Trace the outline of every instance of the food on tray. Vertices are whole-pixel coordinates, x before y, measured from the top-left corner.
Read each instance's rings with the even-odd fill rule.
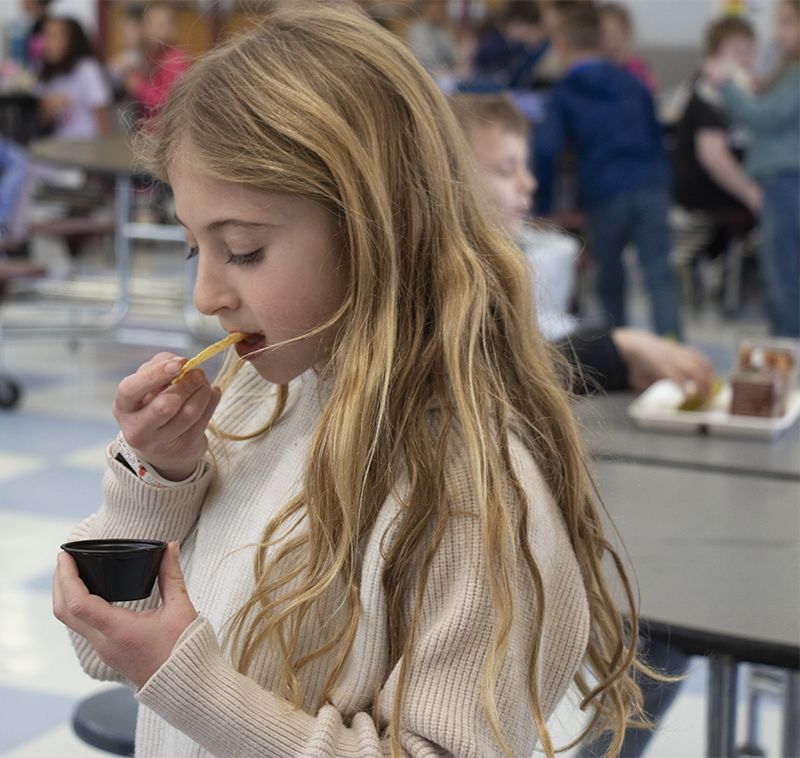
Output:
[[[792,367],[792,357],[783,351],[770,350],[762,347],[743,345],[739,352],[739,360],[737,368],[731,379],[731,387],[732,391],[730,412],[737,416],[761,416],[767,418],[776,418],[786,413],[786,397],[789,391],[789,377]]]
[[[770,344],[767,340],[761,344],[752,341],[741,343],[736,370],[731,378],[732,397],[730,407],[730,413],[736,415],[776,418],[782,416],[786,411],[786,403],[797,361],[797,344]]]
[[[686,411],[704,410],[708,405],[716,396],[723,387],[723,383],[718,377],[714,377],[712,381],[710,394],[706,396],[700,395],[694,382],[689,382],[690,386],[685,388],[685,398],[682,403],[678,406],[677,410]]]
[[[783,414],[785,406],[785,395],[782,391],[780,377],[773,372],[744,370],[739,372],[732,377],[732,397],[730,409],[730,413],[736,415],[767,417],[777,417]]]
[[[223,350],[232,345],[245,339],[248,335],[246,333],[236,332],[206,348],[184,365],[179,375],[173,380],[173,384],[179,381],[191,370]]]

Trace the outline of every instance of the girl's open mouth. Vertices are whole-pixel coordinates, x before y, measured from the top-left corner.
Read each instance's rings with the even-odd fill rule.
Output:
[[[263,334],[249,334],[246,338],[235,345],[236,352],[239,357],[246,360],[253,354],[266,347],[266,340]]]

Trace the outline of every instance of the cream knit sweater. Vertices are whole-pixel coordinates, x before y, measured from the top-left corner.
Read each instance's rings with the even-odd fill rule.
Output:
[[[304,708],[297,711],[271,690],[280,661],[276,650],[263,649],[248,677],[236,672],[221,644],[227,623],[253,592],[253,548],[270,516],[298,490],[307,450],[326,398],[326,387],[311,370],[291,382],[289,402],[278,424],[268,433],[246,442],[230,442],[216,450],[219,468],[216,483],[210,463],[193,483],[162,489],[144,483],[112,459],[104,481],[105,502],[97,513],[79,526],[72,538],[131,537],[181,541],[181,560],[189,594],[200,616],[185,630],[168,660],[135,695],[140,702],[135,755],[150,758],[342,756],[385,756],[391,752],[382,728],[389,722],[396,685],[397,669],[389,666],[387,601],[381,585],[384,534],[390,541],[398,503],[389,498],[363,548],[360,571],[361,612],[357,636],[331,704],[315,709],[331,663],[319,658],[303,670]],[[492,640],[492,607],[479,549],[480,531],[476,518],[454,515],[431,569],[415,653],[408,667],[401,726],[404,755],[488,758],[502,755],[481,708],[481,667]],[[511,440],[512,460],[531,504],[530,535],[532,550],[544,578],[546,604],[540,659],[540,694],[545,717],[549,717],[582,660],[588,637],[588,606],[578,566],[559,514],[536,465],[518,440]],[[495,692],[505,734],[516,756],[529,758],[538,739],[528,708],[526,667],[535,619],[532,587],[519,585],[512,640]],[[247,365],[227,391],[215,417],[224,430],[239,433],[259,428],[271,414],[273,399],[264,397],[272,388]],[[475,512],[464,455],[454,454],[454,512]],[[72,635],[82,665],[93,678],[121,681],[120,676],[103,664],[85,640]],[[321,614],[306,625],[303,638],[311,649],[327,620],[335,620],[340,594],[332,589]],[[147,607],[159,603],[157,593],[131,607]],[[370,714],[375,693],[380,691],[377,723]],[[410,615],[416,598],[410,597],[406,611]]]

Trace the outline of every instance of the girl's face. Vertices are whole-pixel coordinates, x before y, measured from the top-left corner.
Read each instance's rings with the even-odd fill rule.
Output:
[[[176,215],[192,248],[198,248],[198,275],[194,293],[194,305],[204,314],[217,316],[226,332],[245,332],[254,336],[236,345],[238,355],[251,362],[262,377],[274,383],[286,383],[310,367],[323,368],[329,357],[336,330],[335,325],[305,339],[264,352],[258,351],[307,334],[333,316],[344,302],[349,288],[349,262],[338,219],[323,206],[301,197],[263,191],[209,177],[197,169],[190,149],[184,149],[168,171],[175,198]]]
[[[778,45],[785,54],[796,55],[800,49],[800,17],[789,3],[783,2],[778,6],[777,29],[776,34]]]
[[[489,203],[490,218],[510,235],[515,236],[528,216],[532,202],[532,195],[536,188],[536,181],[528,167],[528,144],[525,137],[500,124],[472,128],[469,141],[477,165],[479,185]]]
[[[47,63],[56,64],[63,60],[67,52],[70,43],[69,30],[66,24],[62,20],[56,19],[50,19],[44,24],[43,33],[44,59]]]

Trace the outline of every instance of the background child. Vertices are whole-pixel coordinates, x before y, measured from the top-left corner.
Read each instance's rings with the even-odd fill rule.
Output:
[[[554,231],[541,232],[527,221],[536,183],[528,168],[528,122],[509,97],[502,95],[476,95],[452,95],[449,102],[466,136],[475,160],[479,187],[489,203],[488,214],[497,224],[511,235],[526,255],[533,269],[537,316],[545,338],[554,340],[567,359],[577,360],[580,371],[605,390],[629,388],[642,391],[659,379],[670,378],[683,386],[692,383],[703,395],[710,391],[714,368],[703,354],[691,348],[668,341],[642,330],[620,327],[609,330],[585,329],[565,312],[568,295],[560,301],[556,299],[574,279],[569,268],[575,261],[565,261],[561,246],[553,244],[553,237],[567,237]]]
[[[141,117],[144,123],[157,114],[167,97],[173,85],[189,68],[191,61],[187,53],[175,44],[176,33],[174,11],[167,3],[149,3],[145,8],[142,19],[143,58],[141,67],[132,66],[125,69],[123,76],[126,91],[139,108]]]
[[[754,95],[737,86],[734,76],[735,68],[720,55],[704,61],[704,73],[711,83],[717,84],[727,112],[734,121],[746,124],[752,129],[752,142],[745,156],[744,165],[748,174],[759,182],[764,196],[759,219],[760,241],[760,266],[765,292],[768,316],[775,336],[800,337],[800,1],[784,0],[779,4],[776,38],[783,55],[781,66],[760,95]]]
[[[732,208],[747,209],[757,216],[761,206],[761,190],[757,183],[745,174],[740,164],[745,146],[741,128],[732,127],[725,113],[721,99],[702,74],[694,82],[691,96],[675,129],[674,167],[675,171],[674,196],[683,208],[715,211]],[[736,18],[726,18],[711,24],[706,33],[706,57],[720,59],[738,66],[743,71],[748,71],[752,65],[754,49],[754,32],[746,21]]]
[[[87,139],[107,133],[110,127],[110,105],[112,101],[112,92],[103,67],[94,55],[82,27],[78,21],[68,18],[48,18],[44,25],[44,57],[39,86],[36,90],[39,114],[44,123],[53,127],[52,136],[61,139]]]
[[[586,484],[585,453],[551,352],[537,334],[523,256],[481,215],[472,187],[463,138],[442,94],[406,48],[354,6],[324,2],[280,4],[259,30],[203,57],[176,86],[150,135],[152,169],[174,187],[176,212],[199,263],[194,303],[228,330],[249,334],[217,387],[198,370],[172,385],[183,361],[162,352],[120,383],[113,408],[122,433],[110,451],[102,508],[78,527],[74,537],[145,537],[169,541],[154,598],[119,608],[88,594],[69,555],[61,554],[54,582],[54,613],[72,629],[81,662],[94,677],[129,681],[140,702],[136,755],[386,755],[530,756],[537,746],[554,756],[545,723],[572,679],[618,735],[635,705],[636,689],[630,677],[637,637],[635,608],[630,608],[630,640],[600,565],[612,552]],[[584,661],[603,684],[590,697]],[[633,596],[621,569],[622,591]]]
[[[127,90],[127,83],[129,76],[135,72],[143,70],[145,62],[144,56],[143,29],[143,10],[137,6],[132,6],[124,9],[119,20],[119,39],[121,49],[105,62],[114,91],[115,97],[118,102],[119,121],[124,123],[124,109],[134,103],[133,97]]]
[[[535,82],[534,70],[537,63],[547,50],[549,44],[542,21],[539,5],[533,0],[516,0],[507,4],[495,23],[491,25],[480,36],[474,60],[475,86],[481,85],[487,88],[491,85],[498,89],[505,88],[519,89],[532,87]]]
[[[581,203],[587,214],[591,247],[597,267],[597,294],[614,327],[626,325],[625,280],[622,252],[627,244],[634,242],[651,303],[654,331],[679,338],[681,327],[677,284],[669,264],[670,236],[668,217],[670,201],[670,172],[661,129],[648,91],[636,78],[600,57],[600,21],[597,9],[583,2],[563,12],[562,19],[553,37],[554,48],[568,72],[554,87],[544,123],[536,131],[535,167],[540,186],[536,209],[541,212],[551,211],[556,161],[567,144],[577,153],[577,181]]]
[[[618,3],[605,3],[600,5],[601,27],[601,47],[604,54],[611,61],[637,78],[645,85],[652,96],[656,97],[659,91],[659,84],[657,78],[645,59],[632,51],[633,24],[628,10],[622,5]]]
[[[20,227],[17,209],[29,183],[29,161],[25,148],[0,134],[0,259],[7,254],[16,255],[21,253],[19,248],[25,229]]]

